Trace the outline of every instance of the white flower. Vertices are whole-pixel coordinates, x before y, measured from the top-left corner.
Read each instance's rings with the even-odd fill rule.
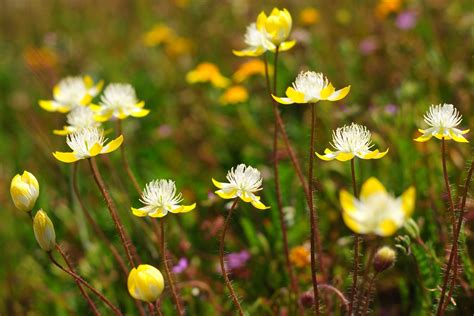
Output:
[[[156,217],[164,217],[168,212],[175,213],[185,213],[195,209],[196,203],[189,205],[179,205],[183,200],[181,193],[177,193],[175,182],[171,180],[162,180],[155,180],[146,184],[145,188],[142,194],[142,198],[139,201],[146,205],[140,209],[131,208],[134,215],[141,217],[145,216]]]
[[[68,125],[64,126],[62,130],[54,130],[54,133],[58,135],[67,135],[84,128],[93,127],[99,127],[101,122],[97,122],[94,118],[94,112],[90,108],[85,106],[80,106],[82,107],[77,107],[73,108],[71,112],[67,116],[67,121]]]
[[[368,234],[372,233],[381,236],[388,236],[392,235],[410,218],[415,206],[415,188],[411,187],[404,192],[400,197],[396,198],[389,194],[381,183],[377,179],[372,177],[367,180],[361,188],[360,198],[359,200],[343,189],[340,193],[340,201],[343,211],[343,219],[346,225],[354,232],[360,234]]]
[[[308,71],[304,72],[300,72],[292,86],[287,88],[286,93],[286,97],[282,97],[272,96],[276,101],[282,104],[291,104],[296,103],[300,104],[305,103],[314,103],[320,100],[338,101],[345,97],[350,92],[350,85],[344,88],[336,91],[334,87],[322,73],[317,73],[313,71]]]
[[[384,152],[379,152],[378,149],[373,151],[369,150],[373,147],[370,131],[364,126],[353,123],[350,125],[346,125],[333,131],[333,141],[331,145],[337,150],[333,152],[327,148],[324,152],[324,155],[316,154],[319,158],[326,161],[336,159],[340,161],[346,161],[352,159],[356,156],[362,159],[379,159],[386,155],[388,149]]]
[[[102,90],[103,82],[101,81],[95,85],[90,76],[86,76],[84,77],[67,77],[61,80],[53,89],[53,96],[54,100],[43,100],[39,101],[39,105],[44,109],[51,112],[55,112],[58,111],[62,113],[66,113],[78,106],[88,105],[97,94]]]
[[[457,142],[462,142],[466,143],[468,142],[463,135],[469,132],[469,129],[463,131],[455,127],[462,122],[462,116],[456,108],[451,104],[432,105],[424,116],[424,121],[431,127],[425,130],[419,128],[419,131],[424,134],[416,139],[414,141],[424,142],[430,139],[434,136],[439,139],[444,139],[448,140],[452,139]]]
[[[135,90],[130,84],[118,83],[111,83],[105,89],[100,101],[100,105],[91,105],[92,110],[96,111],[95,119],[100,122],[105,121],[113,117],[121,119],[125,119],[129,116],[138,117],[145,117],[150,111],[142,108],[144,107],[144,101],[138,101]]]
[[[248,165],[240,164],[236,167],[231,169],[227,174],[227,179],[230,183],[222,183],[212,179],[215,186],[220,189],[214,192],[223,199],[232,199],[238,197],[245,202],[250,202],[255,207],[259,209],[266,209],[270,208],[266,206],[260,201],[260,197],[254,194],[262,189],[262,184],[263,180],[260,171]]]
[[[84,128],[67,136],[66,142],[73,152],[54,152],[53,154],[55,158],[63,162],[69,163],[77,161],[77,160],[89,158],[101,154],[109,153],[117,149],[123,143],[123,136],[121,135],[115,139],[106,144],[107,140],[104,136],[104,130],[94,127]]]

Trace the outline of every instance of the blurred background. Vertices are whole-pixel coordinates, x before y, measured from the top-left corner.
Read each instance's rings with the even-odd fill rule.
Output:
[[[228,168],[242,162],[259,168],[264,176],[263,201],[276,206],[271,168],[273,116],[260,66],[244,64],[252,59],[234,57],[231,49],[243,49],[245,28],[263,10],[269,13],[274,6],[287,8],[294,18],[291,38],[297,41],[295,48],[280,55],[278,91],[280,96],[301,70],[324,72],[337,89],[352,84],[350,95],[337,103],[320,102],[317,106],[316,150],[321,153],[331,140],[331,130],[354,121],[369,127],[378,149],[391,148],[384,160],[356,162],[358,183],[374,175],[397,196],[412,184],[417,188],[417,204],[413,217],[420,227],[422,238],[433,253],[426,253],[418,244],[400,245],[396,267],[379,277],[372,310],[378,315],[428,315],[443,271],[432,260],[443,260],[448,231],[439,142],[413,143],[418,128],[424,128],[423,115],[431,104],[453,103],[463,115],[462,128],[473,128],[473,54],[474,14],[472,0],[268,1],[241,1],[179,0],[172,1],[6,0],[0,1],[0,241],[2,256],[0,263],[0,315],[85,315],[90,311],[71,279],[52,266],[36,243],[28,216],[14,209],[9,193],[10,178],[26,169],[34,174],[40,183],[41,193],[36,205],[46,210],[55,224],[58,240],[76,265],[80,274],[133,316],[135,308],[111,255],[90,229],[71,193],[71,166],[57,162],[50,152],[66,149],[64,138],[51,132],[65,125],[65,114],[43,112],[37,100],[52,98],[52,87],[64,76],[90,75],[96,80],[131,83],[151,113],[143,119],[129,118],[123,122],[127,156],[141,186],[157,177],[174,179],[186,202],[198,201],[197,210],[185,215],[167,216],[168,242],[181,292],[190,315],[231,315],[233,310],[218,268],[218,234],[223,224],[226,203],[214,197],[211,177],[223,181]],[[251,316],[284,314],[288,290],[277,209],[262,212],[242,204],[233,220],[226,248],[234,257],[232,269],[235,286]],[[350,187],[350,164],[315,161],[316,196],[326,264],[332,268],[330,283],[345,291],[350,285],[352,235],[341,219],[338,191]],[[279,151],[284,202],[294,263],[301,290],[311,287],[308,253],[309,229],[304,197],[282,143]],[[129,206],[140,206],[136,192],[123,171],[118,152],[99,160],[103,174],[143,260],[159,267],[161,263],[153,234],[143,220],[132,217]],[[469,199],[462,245],[462,281],[454,296],[458,307],[450,310],[453,315],[470,315],[474,310],[474,273],[472,269],[474,204]],[[310,115],[305,105],[281,107],[288,133],[304,167],[307,163]],[[79,183],[83,200],[119,249],[119,240],[85,161],[80,162]],[[448,168],[454,193],[465,180],[467,164],[472,160],[473,145],[448,142]],[[203,62],[213,63],[235,88],[233,92],[207,83],[190,84],[185,75]],[[170,298],[166,292],[162,302],[165,316],[174,313]],[[401,240],[393,237],[379,241],[395,247]]]

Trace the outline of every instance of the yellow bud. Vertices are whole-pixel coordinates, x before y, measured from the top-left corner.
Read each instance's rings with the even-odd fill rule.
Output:
[[[17,209],[27,212],[30,212],[33,208],[39,194],[39,184],[35,176],[27,171],[24,171],[22,175],[18,174],[12,179],[11,184],[10,191],[12,199]]]
[[[374,258],[373,263],[375,271],[379,273],[380,272],[384,271],[390,268],[394,265],[396,258],[396,252],[391,248],[387,246],[385,246],[377,250]]]
[[[152,303],[156,301],[163,291],[164,287],[164,280],[162,275],[160,271],[154,267],[146,264],[142,264],[137,267],[132,269],[129,275],[128,280],[128,290],[130,294],[133,298],[147,302]]]
[[[274,45],[279,45],[287,39],[291,31],[292,25],[292,18],[290,14],[286,9],[280,10],[278,8],[274,8],[269,16],[268,16],[262,11],[257,18],[257,22],[256,23],[258,30],[263,31],[268,34],[269,38]]]
[[[35,236],[38,243],[43,250],[48,252],[54,249],[55,245],[55,230],[52,222],[45,212],[41,208],[36,214],[33,221],[33,227]]]

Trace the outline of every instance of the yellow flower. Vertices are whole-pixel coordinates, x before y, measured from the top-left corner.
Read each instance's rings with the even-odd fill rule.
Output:
[[[399,11],[401,7],[402,3],[402,0],[380,0],[375,9],[375,12],[376,16],[382,19],[384,18],[391,13],[394,13]]]
[[[222,95],[219,99],[219,101],[222,105],[235,104],[244,102],[248,100],[248,92],[246,88],[240,85],[235,85],[228,88],[227,89]]]
[[[175,213],[186,213],[192,210],[196,207],[196,203],[189,205],[179,205],[183,200],[181,193],[177,193],[175,182],[171,180],[154,180],[146,185],[140,200],[145,206],[138,209],[132,207],[131,209],[134,215],[140,217],[148,216],[160,218],[166,216],[168,212]]]
[[[299,16],[299,20],[302,25],[309,26],[318,23],[320,19],[320,15],[319,11],[315,8],[311,7],[307,7],[301,11]]]
[[[53,130],[54,134],[59,135],[67,135],[77,131],[83,128],[94,127],[99,127],[101,123],[94,119],[94,113],[89,107],[85,106],[77,107],[72,109],[70,113],[68,113],[67,118],[67,123],[70,125],[64,126],[62,130]]]
[[[95,113],[94,119],[100,122],[106,121],[113,117],[120,119],[124,119],[130,116],[140,118],[149,114],[150,110],[146,109],[143,109],[144,105],[144,101],[138,101],[135,90],[130,84],[118,83],[111,83],[106,88],[101,96],[100,105],[96,105],[92,104],[90,107]]]
[[[33,209],[35,203],[39,195],[39,184],[35,176],[27,171],[24,171],[22,175],[19,174],[15,175],[11,182],[10,192],[11,196],[16,208],[22,211],[29,212]]]
[[[289,257],[290,261],[297,267],[299,268],[303,268],[309,264],[310,262],[310,253],[306,246],[298,246],[291,249]]]
[[[461,130],[455,127],[462,122],[462,116],[456,108],[451,104],[438,105],[432,105],[424,117],[424,121],[431,127],[425,130],[421,129],[418,130],[424,134],[414,140],[418,142],[426,142],[434,136],[439,139],[444,139],[448,140],[452,139],[457,142],[469,143],[463,136],[471,130]]]
[[[335,159],[339,161],[345,161],[353,159],[354,157],[358,157],[362,159],[379,159],[383,157],[388,153],[388,148],[385,152],[381,152],[377,149],[372,151],[370,150],[373,146],[371,138],[371,132],[364,126],[353,123],[350,125],[346,125],[333,131],[333,142],[331,145],[337,150],[333,152],[329,149],[325,149],[324,155],[316,154],[320,159],[327,161]]]
[[[196,68],[188,72],[186,76],[186,79],[188,83],[192,84],[204,82],[210,82],[216,87],[221,88],[225,88],[230,84],[230,80],[222,75],[219,70],[217,66],[208,62],[204,62],[199,64]]]
[[[179,56],[184,55],[190,52],[192,48],[192,44],[191,40],[188,39],[183,37],[177,37],[168,43],[165,50],[166,54],[172,57],[176,57]]]
[[[240,65],[238,69],[235,72],[233,76],[234,81],[238,83],[245,81],[245,80],[254,75],[260,75],[265,76],[265,64],[262,60],[258,59],[252,59]],[[273,69],[274,68],[269,67],[269,75],[271,76]]]
[[[39,71],[50,68],[56,67],[58,63],[58,57],[56,53],[52,50],[46,47],[41,48],[29,47],[24,50],[23,57],[27,65],[33,69]]]
[[[320,100],[337,101],[342,99],[349,93],[351,85],[336,91],[334,87],[322,73],[318,73],[311,71],[306,72],[301,72],[297,77],[292,87],[288,87],[286,91],[286,97],[279,97],[272,95],[273,98],[278,102],[282,104],[291,104],[296,103],[300,104],[309,103],[314,103]]]
[[[175,35],[175,33],[171,28],[164,24],[155,24],[149,31],[144,34],[142,40],[145,46],[152,47],[156,46],[163,43],[170,42],[174,39]]]
[[[385,237],[393,235],[411,216],[414,209],[416,192],[414,187],[408,188],[400,197],[396,198],[389,194],[381,183],[377,179],[372,177],[367,180],[362,186],[359,200],[343,189],[340,193],[340,201],[343,211],[342,216],[345,223],[351,230],[358,234],[374,234]]]
[[[140,264],[137,268],[133,268],[130,272],[127,283],[129,293],[135,299],[144,301],[150,303],[154,303],[160,296],[164,289],[164,279],[160,271],[154,267],[150,265],[144,264]]]
[[[88,76],[82,77],[68,77],[60,81],[53,89],[53,100],[40,100],[39,105],[45,110],[52,112],[68,113],[73,107],[88,105],[92,100],[101,90],[103,85],[103,80],[96,84],[94,84],[92,78]]]
[[[220,197],[224,199],[230,199],[239,198],[245,202],[250,203],[256,208],[264,210],[269,208],[260,201],[260,197],[254,194],[263,189],[261,188],[263,180],[260,172],[256,169],[248,165],[240,164],[236,167],[231,169],[227,174],[227,179],[230,183],[222,183],[212,179],[213,184],[220,190],[214,192]]]
[[[104,130],[94,127],[89,128],[84,128],[67,136],[66,142],[73,151],[71,152],[54,152],[53,156],[60,161],[67,163],[71,163],[79,160],[88,158],[103,154],[109,153],[116,150],[123,143],[123,134],[106,144],[107,139],[104,138]]]
[[[55,247],[56,242],[56,238],[54,226],[50,219],[44,211],[41,208],[36,214],[33,220],[33,224],[34,234],[37,241],[40,246],[44,251],[48,252],[52,251]]]

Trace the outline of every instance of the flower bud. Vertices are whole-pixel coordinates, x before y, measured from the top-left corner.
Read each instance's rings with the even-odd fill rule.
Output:
[[[394,265],[396,258],[396,251],[391,248],[387,246],[380,248],[376,253],[373,261],[373,265],[376,272],[379,273],[384,271],[390,268]]]
[[[39,184],[35,176],[27,171],[24,171],[22,175],[18,174],[12,179],[11,184],[10,190],[11,196],[16,208],[23,211],[28,212],[32,210],[37,199],[39,194]]]
[[[301,294],[299,299],[300,303],[305,309],[309,309],[313,307],[315,302],[314,298],[314,294],[312,291],[308,291]]]
[[[55,230],[52,222],[45,212],[41,208],[36,214],[33,220],[33,227],[35,236],[37,241],[40,246],[44,251],[48,252],[54,249],[56,241],[55,240]]]
[[[164,280],[162,275],[160,271],[154,267],[146,264],[142,264],[137,267],[132,269],[128,277],[128,290],[131,296],[136,299],[151,303],[155,302],[164,290]]]
[[[286,9],[280,10],[278,8],[274,8],[268,17],[263,11],[258,16],[256,24],[258,29],[268,34],[269,38],[274,45],[279,45],[288,38],[291,31],[292,25],[292,18],[290,14]]]

